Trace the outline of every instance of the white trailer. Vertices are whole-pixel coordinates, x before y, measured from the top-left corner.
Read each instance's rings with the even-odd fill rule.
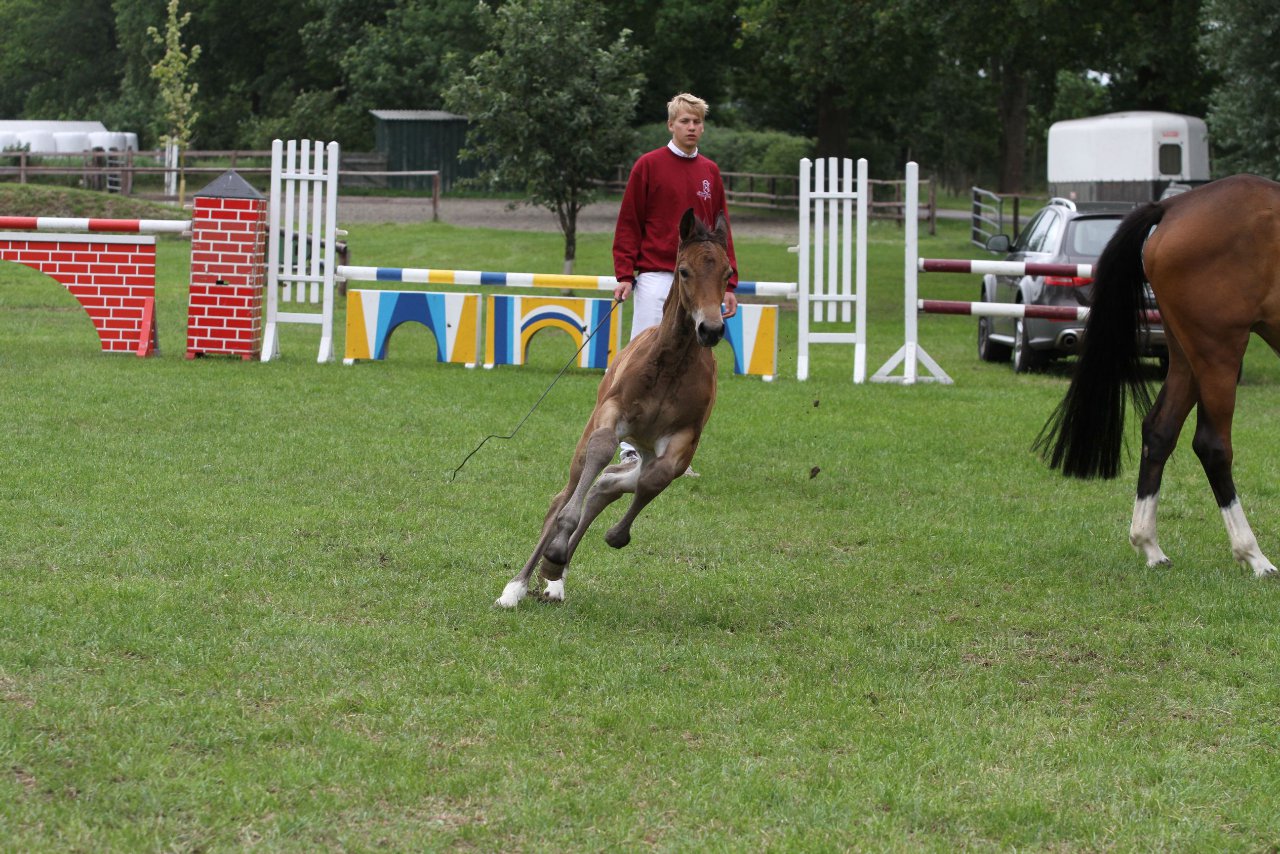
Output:
[[[1157,199],[1172,184],[1196,185],[1210,180],[1208,134],[1205,122],[1198,118],[1172,113],[1135,111],[1055,122],[1049,130],[1047,173],[1050,195],[1081,201],[1120,201],[1139,202]]]

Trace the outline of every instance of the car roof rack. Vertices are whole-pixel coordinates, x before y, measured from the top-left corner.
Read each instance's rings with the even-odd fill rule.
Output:
[[[1049,200],[1049,205],[1058,205],[1063,206],[1072,211],[1076,211],[1076,204],[1072,200],[1060,197],[1054,197]]]

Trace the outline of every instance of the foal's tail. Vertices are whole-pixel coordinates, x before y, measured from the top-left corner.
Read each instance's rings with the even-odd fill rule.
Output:
[[[1143,247],[1149,234],[1165,215],[1165,208],[1157,202],[1135,210],[1124,219],[1095,265],[1091,309],[1086,323],[1083,348],[1067,393],[1033,445],[1052,468],[1059,468],[1066,475],[1082,478],[1114,478],[1118,472],[1123,442],[1127,398],[1131,398],[1138,412],[1144,415],[1151,407],[1151,393],[1142,375],[1138,331],[1145,325]]]

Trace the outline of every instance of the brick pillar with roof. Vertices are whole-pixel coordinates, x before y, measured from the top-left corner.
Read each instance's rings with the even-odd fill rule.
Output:
[[[192,246],[186,358],[216,354],[237,355],[246,360],[259,358],[262,349],[267,225],[267,199],[234,171],[228,171],[195,195],[192,222]]]

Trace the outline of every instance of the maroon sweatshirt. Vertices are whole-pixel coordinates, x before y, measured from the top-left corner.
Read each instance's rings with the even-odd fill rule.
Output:
[[[679,243],[679,223],[685,211],[691,207],[706,226],[713,229],[717,213],[723,212],[728,222],[727,206],[721,175],[715,163],[701,154],[689,159],[679,156],[667,146],[642,155],[633,166],[619,211],[613,246],[615,278],[634,282],[637,272],[673,271]],[[728,257],[733,270],[729,287],[736,287],[738,275],[731,234],[728,243]]]

